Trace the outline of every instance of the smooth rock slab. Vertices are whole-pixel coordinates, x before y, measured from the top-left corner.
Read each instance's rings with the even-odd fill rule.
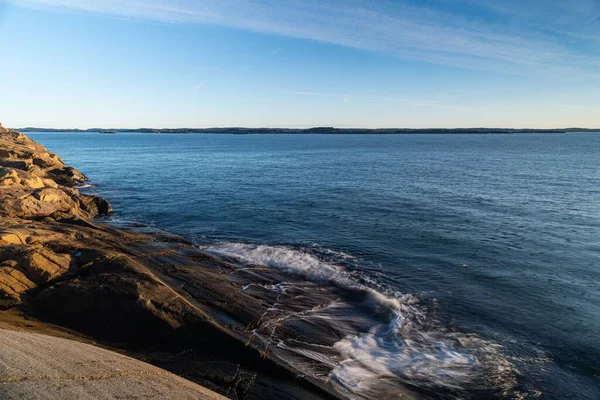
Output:
[[[195,399],[220,400],[226,398],[196,384],[158,368],[123,355],[79,342],[38,334],[6,330],[0,330],[0,399],[6,400],[17,399],[59,399],[63,400],[78,399]]]

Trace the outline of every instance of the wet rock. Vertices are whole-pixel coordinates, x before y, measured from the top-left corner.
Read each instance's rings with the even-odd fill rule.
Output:
[[[80,207],[88,212],[93,215],[100,216],[104,216],[112,213],[112,207],[108,201],[102,198],[97,196],[87,195],[79,195],[77,199],[80,203]]]

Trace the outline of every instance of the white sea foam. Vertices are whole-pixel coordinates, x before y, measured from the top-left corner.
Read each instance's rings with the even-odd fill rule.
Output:
[[[76,184],[75,188],[80,189],[86,189],[94,187],[94,185],[87,183]]]
[[[286,246],[278,246],[258,245],[239,243],[224,242],[200,247],[205,250],[218,255],[237,259],[248,264],[260,265],[279,269],[289,273],[302,275],[310,279],[326,281],[341,279],[346,279],[343,268],[326,263],[320,260],[314,255]]]
[[[513,368],[509,361],[502,355],[500,346],[473,335],[449,332],[434,324],[431,328],[427,328],[418,320],[422,315],[417,307],[408,307],[403,304],[395,313],[395,318],[387,325],[374,327],[370,332],[348,337],[334,344],[344,361],[339,364],[331,371],[330,376],[333,382],[354,395],[367,397],[375,393],[386,393],[401,390],[404,383],[437,391],[441,389],[460,391],[465,388],[496,389],[510,390],[516,383]]]
[[[330,381],[351,398],[368,398],[401,391],[405,384],[426,389],[459,391],[468,387],[491,388],[509,390],[515,385],[515,372],[509,361],[502,355],[500,346],[473,335],[449,331],[428,316],[416,297],[412,295],[385,292],[363,285],[342,267],[321,260],[315,254],[288,246],[273,246],[238,243],[218,243],[202,247],[207,251],[222,256],[234,258],[244,263],[280,269],[288,273],[299,274],[311,280],[334,283],[352,290],[361,290],[368,294],[375,307],[389,311],[390,318],[389,323],[376,325],[368,332],[346,337],[332,346],[340,354],[329,375]],[[310,358],[319,360],[313,353]]]

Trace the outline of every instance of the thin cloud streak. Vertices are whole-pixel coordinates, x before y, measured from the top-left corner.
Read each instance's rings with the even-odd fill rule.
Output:
[[[513,74],[565,76],[569,73],[590,76],[599,59],[576,49],[572,40],[580,40],[583,46],[600,31],[599,18],[590,18],[590,12],[600,14],[595,0],[567,0],[560,2],[532,0],[527,9],[517,0],[483,0],[477,3],[466,0],[431,0],[429,8],[415,5],[409,0],[400,1],[380,0],[367,2],[356,0],[323,0],[314,3],[301,0],[276,1],[266,0],[251,2],[240,0],[206,0],[201,2],[189,0],[142,0],[127,2],[120,0],[8,0],[18,5],[39,8],[64,8],[173,23],[198,23],[225,26],[265,33],[314,40],[407,59],[461,68],[485,70]],[[550,25],[541,23],[536,14],[544,15],[545,21],[558,21]],[[562,40],[559,36],[567,34],[571,36],[571,42]],[[478,13],[488,13],[486,19]],[[475,11],[467,14],[464,9]]]

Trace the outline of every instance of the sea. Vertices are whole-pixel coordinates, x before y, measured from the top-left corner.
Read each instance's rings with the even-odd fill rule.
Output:
[[[91,184],[82,190],[108,198],[114,207],[113,221],[144,223],[180,234],[211,254],[291,273],[324,288],[331,286],[362,290],[369,294],[369,303],[332,304],[328,314],[318,311],[323,323],[362,320],[355,333],[341,338],[333,345],[336,357],[328,360],[329,348],[320,352],[318,344],[304,343],[302,353],[330,366],[324,378],[350,399],[399,398],[400,387],[413,387],[442,398],[571,399],[600,399],[600,133],[537,134],[285,135],[263,134],[237,135],[222,134],[62,133],[37,132],[27,134],[88,176]]]

